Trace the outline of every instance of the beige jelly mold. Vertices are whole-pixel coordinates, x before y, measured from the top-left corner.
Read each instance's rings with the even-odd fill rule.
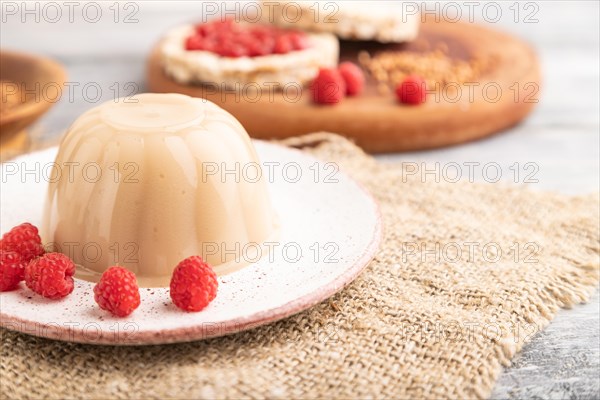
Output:
[[[173,268],[183,259],[192,255],[202,255],[215,269],[218,274],[228,273],[255,261],[254,255],[264,254],[265,243],[277,236],[277,223],[256,152],[246,131],[234,117],[211,102],[177,94],[142,94],[130,98],[107,102],[87,112],[75,121],[62,140],[51,176],[42,232],[45,241],[53,244],[55,249],[69,255],[78,266],[77,276],[94,282],[111,265],[121,265],[136,273],[140,285],[149,287],[168,286]]]

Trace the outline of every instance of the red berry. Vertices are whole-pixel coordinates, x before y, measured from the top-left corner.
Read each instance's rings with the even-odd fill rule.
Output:
[[[186,39],[185,46],[186,50],[205,50],[205,40],[202,36],[196,35],[192,36],[191,36]]]
[[[187,311],[201,311],[216,297],[218,284],[216,275],[210,266],[199,256],[192,256],[180,262],[174,270],[170,284],[170,295],[174,304],[181,309]]]
[[[222,46],[219,52],[220,55],[226,57],[231,57],[236,58],[245,56],[249,55],[247,49],[242,46],[232,43],[230,43],[230,44]]]
[[[346,91],[346,86],[344,80],[340,74],[336,69],[325,68],[321,68],[317,76],[312,83],[311,88],[314,102],[320,104],[336,104],[344,98]]]
[[[398,99],[401,103],[413,105],[417,105],[425,102],[426,98],[426,86],[425,82],[421,77],[414,75],[410,75],[404,79],[404,81],[399,84],[396,89],[396,94]]]
[[[358,95],[363,91],[365,84],[365,76],[361,68],[355,64],[351,62],[344,62],[340,64],[338,69],[340,73],[346,84],[346,94],[350,96]]]
[[[273,54],[274,52],[275,42],[275,38],[270,36],[269,36],[264,39],[258,40],[258,44],[259,43],[265,48],[266,52],[266,54]]]
[[[307,37],[303,32],[296,31],[290,34],[290,39],[293,46],[294,50],[302,50],[307,48],[310,46],[309,41]]]
[[[235,23],[232,19],[222,21],[216,20],[196,26],[194,33],[185,40],[185,50],[200,50],[209,51],[224,57],[241,57],[248,56],[253,57],[271,54],[284,54],[292,51],[305,49],[310,45],[307,34],[301,31],[281,29],[270,25]]]
[[[18,287],[19,282],[23,280],[25,267],[27,263],[23,261],[22,257],[18,253],[4,250],[0,250],[0,292],[13,290]]]
[[[106,310],[119,317],[124,317],[132,313],[140,304],[140,296],[136,278],[134,273],[120,266],[112,266],[103,273],[100,280],[94,287],[94,299],[101,309]]]
[[[285,54],[293,50],[294,50],[294,46],[290,37],[282,35],[276,38],[275,43],[273,51],[276,54]]]
[[[263,56],[268,54],[272,51],[270,47],[265,46],[265,44],[258,42],[253,42],[248,44],[247,48],[249,57]]]
[[[35,259],[28,264],[25,268],[25,281],[27,286],[35,292],[47,298],[54,299],[59,299],[65,297],[73,291],[74,285],[73,277],[75,270],[75,264],[66,256],[59,253],[48,253],[43,256]]]
[[[38,233],[38,229],[33,225],[29,223],[24,223],[15,227],[5,234],[0,241],[0,249],[7,251],[11,251],[19,253],[24,262],[28,263],[29,261],[44,254],[44,249],[41,243],[41,239]]]

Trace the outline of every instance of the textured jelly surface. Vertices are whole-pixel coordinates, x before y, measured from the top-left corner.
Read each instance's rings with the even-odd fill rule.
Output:
[[[51,242],[79,266],[77,276],[94,281],[109,266],[118,264],[136,273],[141,286],[168,286],[172,270],[181,260],[192,255],[202,255],[220,275],[249,264],[239,253],[249,243],[260,245],[277,234],[276,220],[264,179],[246,179],[240,174],[225,174],[221,172],[240,170],[247,165],[260,166],[254,147],[245,130],[235,118],[211,102],[176,94],[142,94],[129,99],[108,102],[87,112],[75,121],[63,139],[56,158],[55,168],[60,168],[60,178],[50,182],[42,232],[44,241]]]

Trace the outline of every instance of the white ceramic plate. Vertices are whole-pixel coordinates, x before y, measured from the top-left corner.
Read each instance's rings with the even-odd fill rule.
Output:
[[[48,300],[32,292],[22,282],[19,290],[0,293],[0,326],[38,336],[67,341],[102,344],[154,344],[197,340],[241,331],[283,318],[304,310],[333,295],[358,276],[373,258],[378,248],[381,235],[381,223],[377,205],[369,194],[332,164],[325,163],[296,150],[255,140],[256,149],[262,162],[270,161],[281,165],[272,167],[269,188],[274,206],[280,218],[281,232],[278,245],[273,252],[263,256],[259,261],[239,271],[220,277],[217,297],[206,309],[198,313],[183,312],[172,305],[167,288],[141,289],[141,306],[127,318],[113,317],[95,304],[93,297],[93,284],[77,279],[73,293],[60,301]],[[49,170],[57,151],[53,148],[19,157],[1,165],[0,226],[2,233],[23,222],[29,221],[37,226],[41,223]]]

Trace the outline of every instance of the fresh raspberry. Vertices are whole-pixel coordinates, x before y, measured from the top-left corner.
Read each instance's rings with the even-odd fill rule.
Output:
[[[253,57],[271,54],[284,54],[298,50],[302,50],[310,46],[307,34],[301,31],[278,28],[270,25],[252,24],[237,24],[231,19],[215,20],[196,26],[194,33],[185,39],[185,49],[191,51],[198,50],[209,51],[224,57],[243,57],[248,56]]]
[[[309,39],[308,38],[303,32],[299,31],[295,31],[290,34],[290,39],[292,43],[295,50],[302,50],[307,48],[310,47]]]
[[[266,45],[260,42],[250,42],[252,43],[248,43],[247,47],[248,51],[248,56],[253,57],[263,56],[269,54],[270,49],[269,45]]]
[[[275,43],[273,50],[274,54],[285,54],[289,52],[294,50],[294,45],[290,36],[280,36],[276,38]]]
[[[94,299],[101,309],[106,310],[119,317],[125,317],[132,313],[140,304],[140,295],[136,277],[134,273],[120,266],[112,266],[103,273],[100,280],[94,287]]]
[[[49,299],[59,299],[65,297],[73,291],[74,285],[73,277],[75,270],[75,266],[71,259],[65,255],[58,253],[48,253],[43,256],[35,259],[28,264],[25,268],[25,281],[27,286],[35,292]]]
[[[320,104],[335,104],[339,102],[344,98],[346,91],[346,86],[344,80],[340,74],[336,69],[325,68],[321,68],[318,75],[312,83],[311,88],[314,102]]]
[[[13,290],[17,288],[20,281],[22,281],[24,277],[24,271],[26,264],[18,253],[4,250],[0,250],[0,292]]]
[[[365,82],[365,76],[362,69],[355,64],[351,62],[344,62],[339,65],[338,69],[341,75],[345,82],[346,86],[346,93],[348,96],[352,96],[360,94],[364,90]]]
[[[185,44],[186,50],[207,50],[207,46],[205,44],[205,40],[200,36],[195,35],[187,38]]]
[[[402,103],[412,105],[417,105],[425,102],[426,98],[426,85],[424,80],[420,77],[416,75],[410,75],[403,80],[396,88],[396,93],[398,100]]]
[[[203,309],[216,297],[218,285],[216,275],[210,266],[199,256],[192,256],[180,262],[174,270],[170,284],[170,295],[173,302],[176,306],[186,311],[199,311]]]
[[[33,225],[29,223],[24,223],[13,228],[3,236],[0,242],[0,249],[7,251],[11,251],[19,253],[24,262],[29,263],[31,260],[44,254],[44,249],[41,243],[41,239],[38,233],[38,229]]]

